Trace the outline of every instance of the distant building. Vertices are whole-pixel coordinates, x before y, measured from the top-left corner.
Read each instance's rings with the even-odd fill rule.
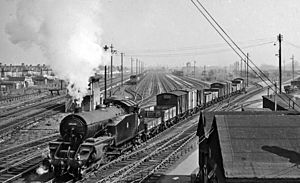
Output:
[[[206,116],[201,113],[197,134],[199,137],[199,171],[200,182],[212,182],[225,183],[232,182],[257,183],[264,182],[277,183],[300,182],[300,143],[300,115],[296,113],[288,114],[292,112],[229,112],[228,114],[222,113]]]
[[[36,76],[53,75],[53,73],[52,69],[44,64],[42,65],[39,64],[35,65],[26,65],[23,63],[20,65],[11,65],[13,64],[8,65],[0,63],[0,72],[1,78],[8,77],[13,77],[32,76]]]
[[[7,81],[1,81],[0,84],[0,93],[3,94],[9,93],[11,90],[15,90],[17,86],[16,87],[16,83]]]

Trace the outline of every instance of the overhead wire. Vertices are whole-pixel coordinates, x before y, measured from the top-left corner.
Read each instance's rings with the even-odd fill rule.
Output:
[[[300,48],[300,46],[290,42],[286,40],[282,43],[285,43],[296,48]]]
[[[276,93],[276,91],[278,88],[275,84],[275,90],[256,72],[247,62],[244,58],[248,56],[243,52],[243,51],[233,40],[225,31],[217,22],[207,10],[199,1],[200,0],[196,0],[198,3],[206,13],[206,14],[200,9],[194,1],[195,0],[191,0],[191,1],[198,10],[210,24],[217,32],[223,39],[232,49],[241,59],[241,60],[247,64],[247,65],[262,81]],[[271,84],[273,82],[268,78],[266,74],[257,67],[252,60],[248,58],[248,60]],[[287,95],[285,94],[286,97],[299,107],[300,107],[300,106]],[[211,21],[206,15],[207,14],[218,27],[220,30],[217,29],[213,23]],[[219,31],[221,30],[226,36],[228,38],[226,39],[224,35]],[[231,43],[239,50],[239,52],[231,45]],[[283,98],[282,96],[278,95],[281,99],[287,103]],[[229,44],[229,40],[232,42],[230,43]],[[243,57],[240,55],[244,55],[244,57]]]
[[[131,53],[150,52],[167,52],[180,51],[191,50],[204,49],[220,47],[223,47],[227,44],[225,43],[215,43],[211,44],[195,46],[189,46],[181,47],[170,49],[160,49],[162,48],[156,49],[135,49],[123,50],[127,53]],[[244,41],[239,41],[240,44],[245,44],[249,42],[254,43],[258,41],[259,41],[258,43],[262,42],[263,41],[270,41],[274,39],[272,38],[268,37],[270,38],[263,38],[255,39]]]
[[[230,47],[243,61],[244,59],[240,54],[229,42],[222,34],[214,25],[204,13],[196,4],[193,0],[190,1],[195,5],[195,6],[198,10],[210,24],[215,30],[222,38]],[[261,77],[251,66],[247,65],[249,67],[250,67],[251,70],[258,76],[267,84]]]
[[[225,52],[230,51],[230,49],[224,48],[223,49],[207,50],[205,50],[201,52],[187,52],[163,53],[157,53],[137,54],[127,54],[127,56],[138,57],[165,57],[180,56],[184,56],[201,55],[205,55],[215,53]],[[261,46],[273,43],[273,41],[268,41],[270,42],[266,42],[252,45],[245,46],[242,48],[252,48]]]
[[[212,16],[200,2],[199,0],[196,0],[198,3],[202,8],[219,28],[234,45],[244,56],[244,57],[241,56],[229,42],[220,32],[219,30],[217,31],[219,34],[227,43],[238,55],[243,61],[247,64],[245,59],[243,58],[247,57],[247,56],[233,40],[225,31],[217,22]],[[207,17],[202,11],[194,2],[195,1],[191,0],[204,17],[207,19],[214,28],[216,31],[217,29],[214,25]],[[248,58],[248,62],[249,60],[254,66],[259,71],[271,82],[267,76],[254,64],[252,60]],[[268,85],[260,76],[260,75],[258,76]],[[253,70],[254,70],[251,66],[247,65]]]

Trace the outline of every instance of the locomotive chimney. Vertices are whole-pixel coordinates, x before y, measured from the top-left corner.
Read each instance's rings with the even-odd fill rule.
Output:
[[[94,98],[93,83],[93,78],[90,84],[90,103],[89,101],[90,105],[90,110],[88,111],[92,111],[93,109]]]
[[[106,106],[103,102],[103,96],[101,94],[100,98],[100,102],[99,109],[102,110],[106,108]]]
[[[75,98],[74,102],[75,106],[74,111],[74,113],[78,113],[83,111],[82,110],[80,102],[78,102]]]

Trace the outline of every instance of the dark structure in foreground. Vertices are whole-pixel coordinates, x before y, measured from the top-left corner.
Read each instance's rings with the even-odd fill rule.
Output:
[[[293,113],[287,112],[231,112],[201,113],[198,127],[199,145],[199,175],[198,173],[199,182],[241,182],[245,183],[272,182],[280,182],[284,183],[289,182],[300,182],[300,117],[299,113]]]

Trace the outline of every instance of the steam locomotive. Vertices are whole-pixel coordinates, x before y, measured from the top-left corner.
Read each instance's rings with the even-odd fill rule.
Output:
[[[58,176],[68,173],[77,177],[81,177],[82,171],[96,161],[104,161],[107,154],[114,156],[120,155],[124,151],[132,147],[132,145],[136,144],[138,139],[144,139],[141,137],[144,130],[144,126],[138,115],[138,109],[136,103],[127,99],[111,99],[106,103],[110,104],[106,107],[102,106],[97,110],[71,114],[62,119],[60,125],[60,132],[61,138],[49,143],[50,155],[49,161],[50,165],[50,170],[54,172]]]
[[[49,165],[49,169],[57,176],[68,173],[75,177],[80,178],[85,170],[96,162],[104,163],[111,158],[114,158],[131,149],[136,145],[148,139],[182,119],[201,110],[210,105],[221,100],[244,90],[245,86],[242,79],[238,79],[225,83],[214,83],[207,89],[190,89],[180,90],[163,93],[157,95],[157,102],[155,106],[139,109],[136,103],[130,99],[110,98],[105,101],[106,106],[101,106],[96,110],[88,112],[83,112],[71,114],[62,119],[60,126],[60,138],[55,141],[49,143],[50,155],[47,161]]]

